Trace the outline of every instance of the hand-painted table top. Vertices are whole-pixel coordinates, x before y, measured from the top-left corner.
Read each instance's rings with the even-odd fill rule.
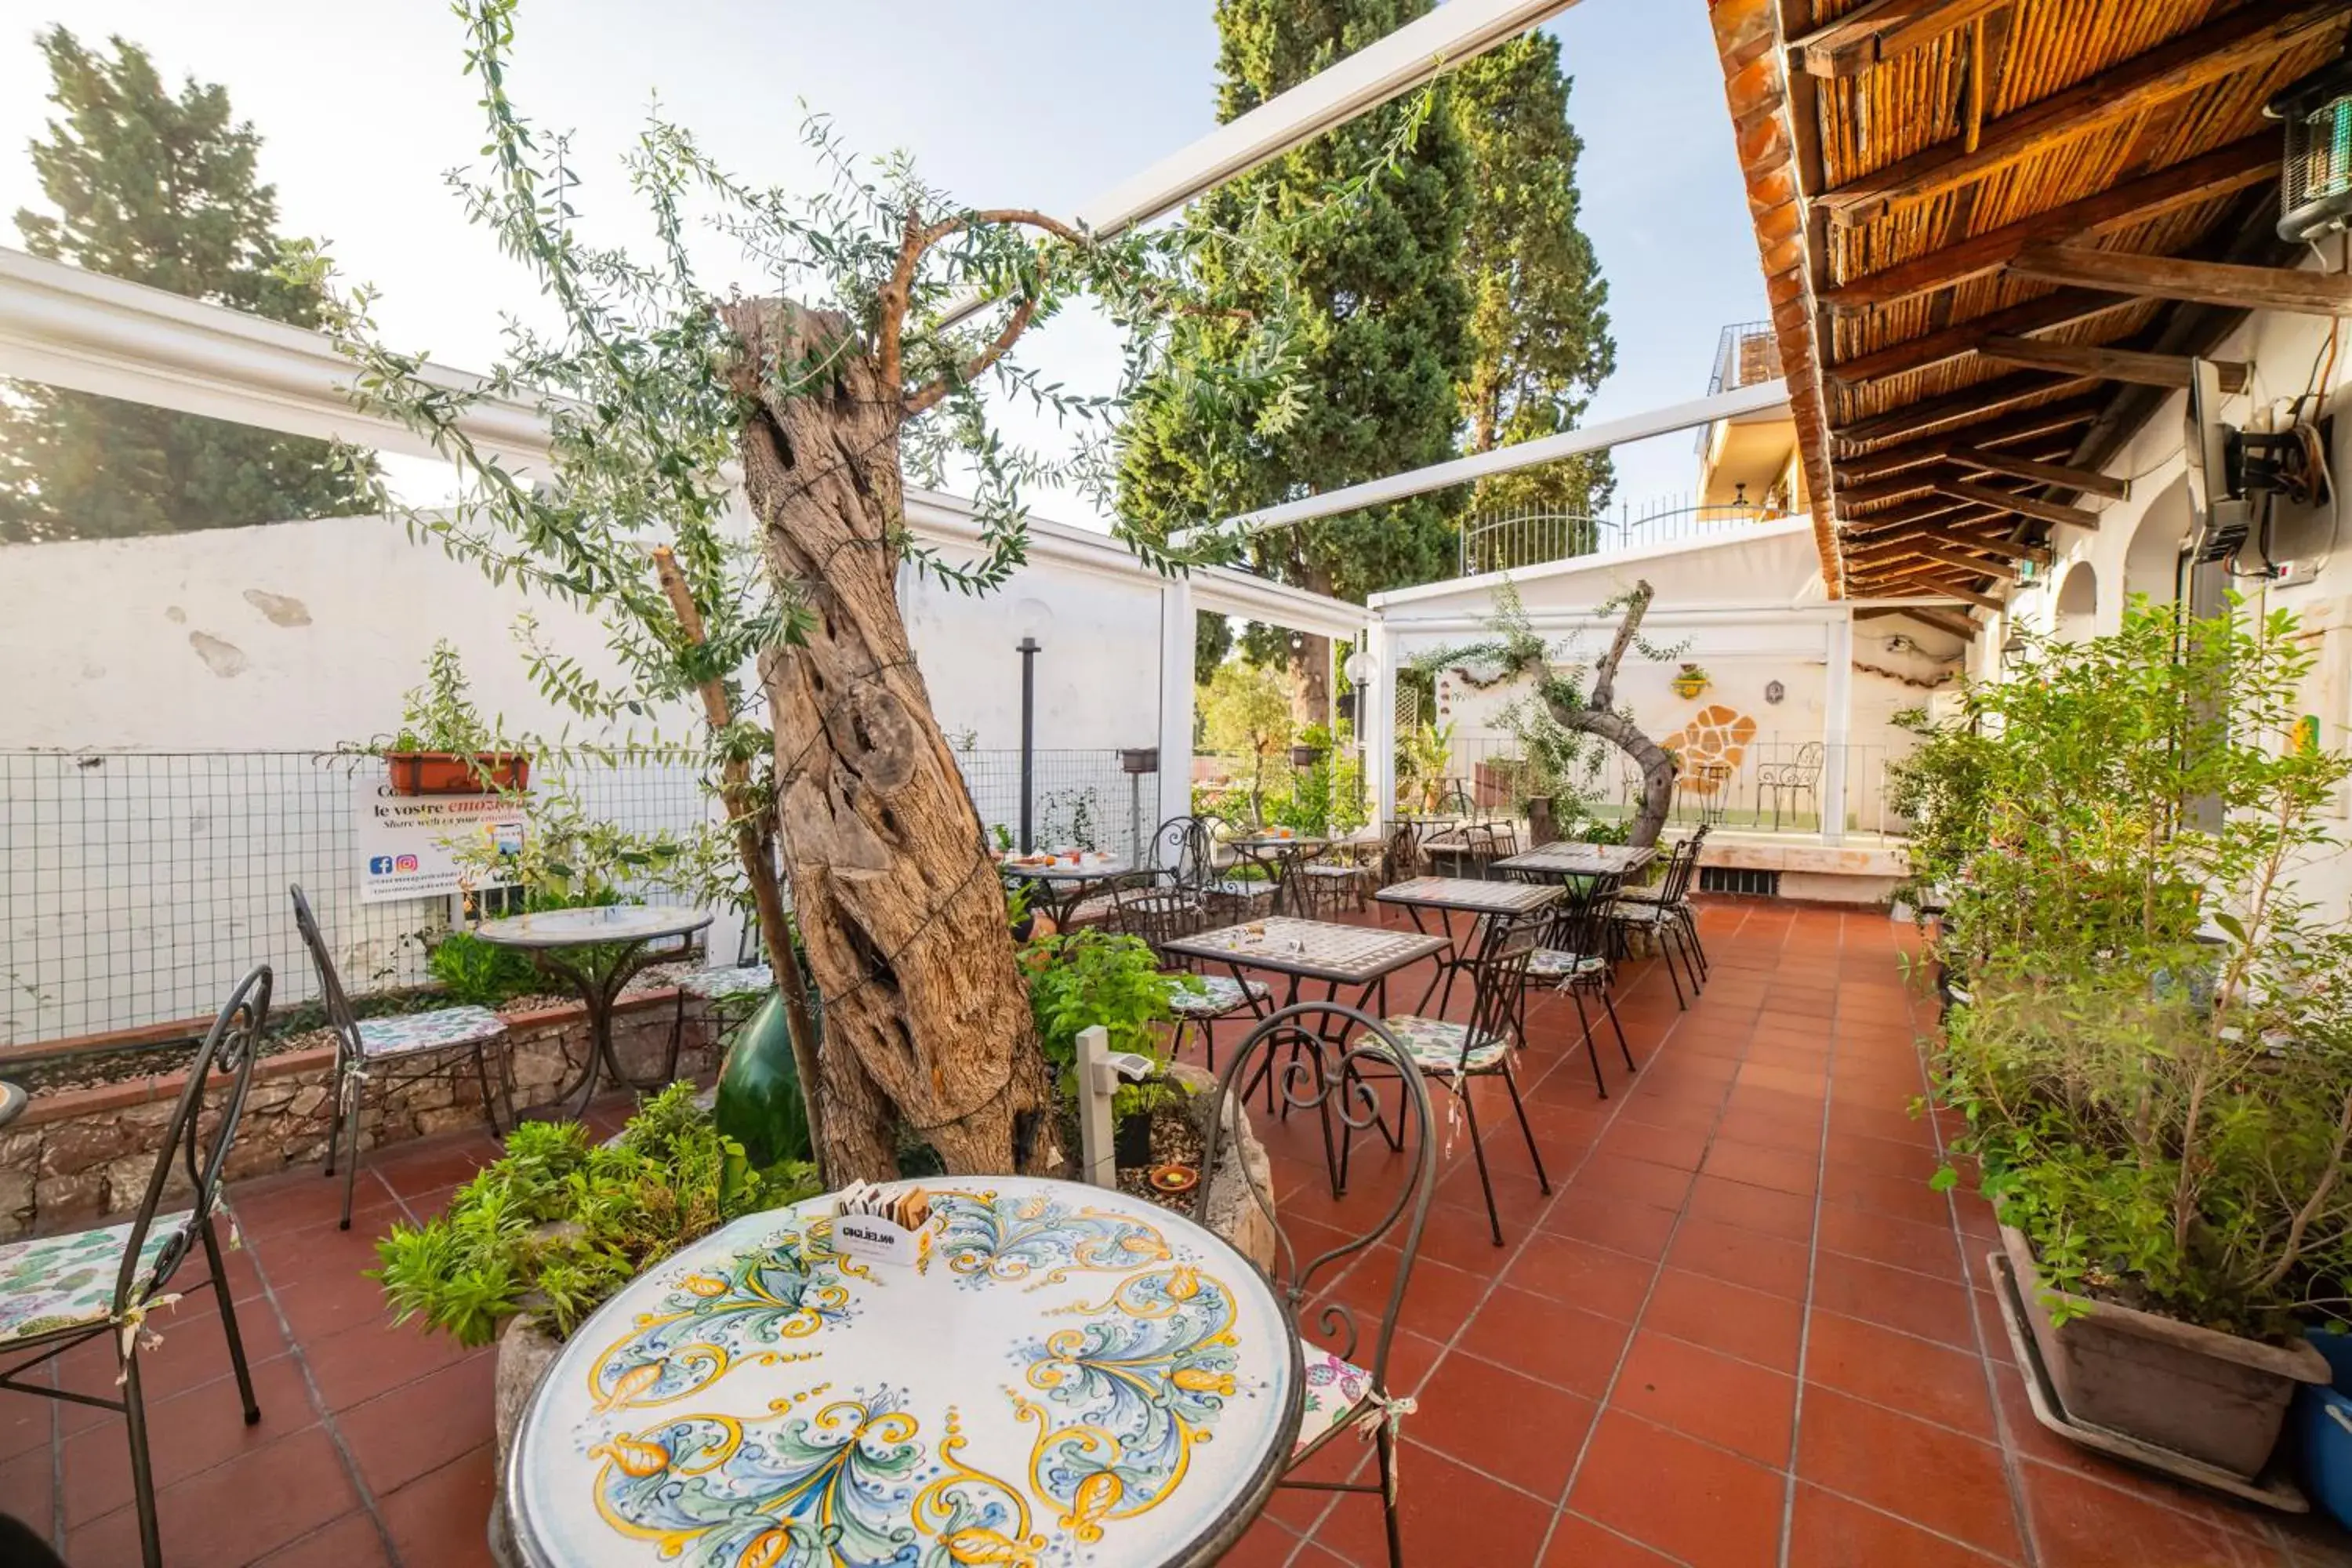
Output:
[[[679,905],[622,904],[547,910],[481,922],[473,928],[473,935],[489,943],[522,948],[548,949],[642,942],[688,934],[712,923],[714,916],[708,910]]]
[[[1066,858],[1040,864],[1026,864],[1012,859],[1001,859],[999,863],[1003,875],[1040,881],[1096,881],[1125,877],[1136,869],[1129,862],[1109,857],[1072,864]]]
[[[870,1260],[835,1249],[829,1198],[741,1219],[686,1249],[635,1281],[583,1324],[550,1368],[525,1414],[503,1482],[522,1559],[546,1568],[783,1568],[1206,1564],[1217,1561],[1263,1506],[1299,1426],[1303,1382],[1297,1339],[1263,1277],[1219,1237],[1157,1205],[1087,1185],[1006,1177],[924,1183],[939,1221],[920,1266]]]

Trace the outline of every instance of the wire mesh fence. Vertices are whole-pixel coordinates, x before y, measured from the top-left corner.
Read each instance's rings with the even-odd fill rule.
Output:
[[[292,920],[289,884],[303,885],[320,916],[348,989],[360,993],[418,984],[429,977],[427,942],[451,917],[447,895],[364,903],[359,815],[382,776],[373,759],[298,752],[0,752],[0,1046],[32,1044],[174,1024],[207,1016],[233,981],[257,961],[273,965],[280,1007],[313,998],[317,983]],[[1032,806],[1037,843],[1078,843],[1130,856],[1158,804],[1156,775],[1125,773],[1116,751],[1035,752]],[[559,788],[589,815],[642,833],[692,831],[713,809],[698,769],[687,764],[541,762],[533,785]],[[1021,771],[1018,751],[968,751],[958,756],[983,826],[1002,822],[1017,833]]]

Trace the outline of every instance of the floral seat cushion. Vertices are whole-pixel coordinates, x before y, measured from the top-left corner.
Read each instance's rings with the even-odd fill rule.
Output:
[[[468,1005],[359,1020],[358,1028],[362,1055],[373,1060],[501,1039],[507,1033],[507,1022],[497,1013],[484,1007]]]
[[[1270,996],[1269,987],[1259,982],[1242,983],[1227,975],[1182,975],[1192,984],[1174,990],[1171,998],[1171,1010],[1181,1017],[1199,1018],[1218,1017]]]
[[[690,971],[679,978],[678,988],[688,994],[706,1000],[726,999],[761,994],[774,989],[773,974],[765,963],[757,963],[717,968],[702,968]]]
[[[1645,928],[1658,926],[1677,919],[1675,906],[1647,902],[1633,904],[1621,901],[1610,910],[1610,919],[1619,924]]]
[[[1459,1071],[1481,1071],[1494,1067],[1503,1059],[1508,1048],[1506,1041],[1494,1036],[1482,1036],[1471,1046],[1465,1060],[1464,1047],[1469,1030],[1465,1024],[1415,1016],[1397,1016],[1383,1020],[1423,1071],[1450,1074]]]
[[[1312,1447],[1338,1426],[1360,1416],[1369,1405],[1372,1380],[1368,1373],[1326,1350],[1310,1345],[1304,1346],[1305,1383],[1301,1424],[1292,1451],[1297,1454]]]
[[[0,1245],[0,1344],[20,1342],[66,1328],[105,1322],[112,1314],[119,1268],[134,1222]],[[192,1221],[193,1210],[155,1215],[142,1248],[142,1280],[135,1293],[142,1298],[152,1289],[152,1267],[164,1247]]]
[[[1601,956],[1579,953],[1560,949],[1539,948],[1531,952],[1528,972],[1530,977],[1555,980],[1590,976],[1606,971],[1608,962]]]

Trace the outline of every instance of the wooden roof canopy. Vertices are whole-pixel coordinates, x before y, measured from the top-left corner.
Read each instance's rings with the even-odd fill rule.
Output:
[[[2187,379],[2189,356],[2209,353],[2252,308],[2352,315],[2352,278],[2297,269],[2274,228],[2283,135],[2263,110],[2273,93],[2344,52],[2352,0],[1711,0],[1710,7],[1811,489],[1825,582],[1833,596],[1945,596],[1992,610],[2025,560],[2048,563],[2051,528],[2096,525],[2098,500],[2126,493],[2101,468]],[[2224,366],[2225,384],[2243,384],[2244,367]]]

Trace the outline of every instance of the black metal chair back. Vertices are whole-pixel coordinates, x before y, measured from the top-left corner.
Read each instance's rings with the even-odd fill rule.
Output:
[[[1336,1342],[1320,1346],[1370,1373],[1375,1388],[1388,1388],[1387,1370],[1403,1296],[1423,1237],[1437,1177],[1433,1115],[1426,1086],[1410,1053],[1381,1023],[1357,1009],[1333,1002],[1307,1001],[1286,1006],[1260,1022],[1234,1052],[1219,1077],[1215,1114],[1204,1140],[1203,1172],[1217,1171],[1220,1147],[1245,1112],[1244,1091],[1262,1070],[1271,1075],[1289,1110],[1330,1113],[1354,1134],[1380,1128],[1381,1101],[1372,1085],[1400,1080],[1398,1131],[1407,1168],[1386,1206],[1366,1205],[1374,1217],[1369,1230],[1304,1260],[1275,1205],[1266,1171],[1244,1171],[1251,1196],[1271,1226],[1276,1252],[1271,1280],[1295,1321],[1321,1281],[1336,1277],[1350,1259],[1402,1228],[1397,1263],[1370,1361],[1359,1358],[1360,1332],[1353,1311],[1337,1300],[1317,1309],[1316,1325]],[[1207,1225],[1213,1183],[1202,1181],[1194,1217]]]
[[[1548,911],[1532,914],[1497,914],[1486,916],[1475,940],[1477,948],[1469,966],[1473,986],[1472,1011],[1463,1045],[1464,1067],[1472,1049],[1491,1040],[1510,1041],[1516,1034],[1528,965],[1549,917]]]
[[[297,885],[289,885],[298,929],[312,960],[320,988],[320,998],[336,1041],[338,1072],[362,1058],[362,1048],[357,1021],[327,945],[303,889]]]
[[[1614,879],[1605,876],[1568,879],[1562,900],[1549,910],[1539,945],[1543,948],[1586,956],[1601,956],[1608,953],[1608,918],[1617,892]]]
[[[1159,884],[1197,893],[1205,892],[1217,879],[1213,818],[1191,814],[1173,817],[1162,823],[1151,837],[1147,853],[1147,866],[1158,874]]]
[[[1670,905],[1680,902],[1686,895],[1696,872],[1699,854],[1711,825],[1703,824],[1676,846],[1660,888],[1660,902]]]
[[[269,965],[260,963],[248,972],[234,988],[201,1043],[188,1070],[186,1083],[165,1128],[163,1143],[130,1231],[119,1269],[115,1292],[115,1321],[122,1321],[149,1297],[160,1294],[193,1247],[202,1241],[202,1224],[217,1204],[224,1171],[239,1126],[269,1008],[274,976]],[[191,1219],[165,1242],[149,1268],[142,1268],[140,1259],[172,1178],[175,1157],[184,1166],[193,1194]],[[217,1108],[207,1126],[204,1111],[206,1098],[219,1090]]]
[[[1113,908],[1113,924],[1121,933],[1141,938],[1166,964],[1170,962],[1165,952],[1168,943],[1206,929],[1211,921],[1202,894],[1181,887],[1156,886],[1120,893]]]

